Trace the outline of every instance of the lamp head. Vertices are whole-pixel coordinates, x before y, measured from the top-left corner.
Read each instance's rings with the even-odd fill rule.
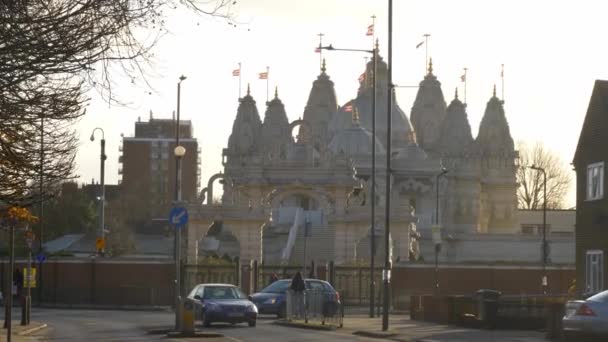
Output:
[[[94,134],[91,134],[90,139],[92,141],[94,141]]]
[[[174,155],[179,158],[183,157],[185,155],[186,151],[185,147],[184,147],[180,145],[176,147],[175,147],[174,151]]]
[[[184,75],[181,75],[179,78],[180,82],[188,78]]]

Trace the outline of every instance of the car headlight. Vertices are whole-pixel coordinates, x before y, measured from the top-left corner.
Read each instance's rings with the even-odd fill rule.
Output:
[[[258,311],[256,305],[251,305],[247,308],[247,312],[253,312],[257,313]]]
[[[270,298],[272,299],[268,299],[265,303],[266,304],[274,304],[278,301],[277,300],[276,298]]]

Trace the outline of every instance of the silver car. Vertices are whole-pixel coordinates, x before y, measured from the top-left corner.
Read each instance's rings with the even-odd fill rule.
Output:
[[[565,337],[566,341],[582,341],[583,336],[588,337],[592,336],[605,338],[604,340],[608,340],[608,290],[599,293],[590,297],[585,300],[576,300],[567,302],[565,310],[565,315],[562,320]]]

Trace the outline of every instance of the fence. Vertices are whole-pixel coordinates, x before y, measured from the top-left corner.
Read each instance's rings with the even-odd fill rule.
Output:
[[[204,283],[221,283],[238,285],[240,277],[240,270],[237,262],[232,265],[189,265],[191,264],[182,265],[182,283],[183,288],[186,293],[193,289],[197,284]]]
[[[175,265],[171,260],[98,259],[60,258],[46,261],[39,270],[38,288],[32,290],[34,303],[57,304],[67,305],[86,304],[114,306],[141,305],[173,306]],[[440,265],[439,276],[442,295],[472,294],[476,289],[485,288],[500,290],[504,295],[540,294],[540,267],[480,265]],[[237,261],[228,265],[183,265],[182,280],[184,293],[198,283],[217,282],[239,285],[248,294],[258,291],[267,286],[273,273],[279,277],[291,279],[296,272],[304,270],[302,266],[259,265],[255,262],[242,265]],[[316,278],[329,281],[340,293],[342,302],[348,305],[367,305],[369,301],[371,279],[369,266],[334,266],[330,264],[308,268]],[[434,266],[423,263],[393,267],[391,285],[392,306],[398,309],[408,309],[411,295],[432,293],[435,285]],[[570,267],[548,267],[549,293],[566,293],[574,276],[574,269]],[[8,262],[0,260],[0,283],[5,287],[3,292],[8,294],[6,282],[8,271]],[[376,296],[380,295],[382,289],[381,274],[380,269],[374,276],[376,283]],[[19,260],[16,267],[23,268],[26,262]]]
[[[286,294],[286,319],[291,321],[294,320],[302,320],[306,323],[317,322],[323,325],[328,324],[334,325],[339,327],[343,327],[344,310],[343,306],[333,295],[321,290],[306,290],[302,292],[297,292],[289,289]]]

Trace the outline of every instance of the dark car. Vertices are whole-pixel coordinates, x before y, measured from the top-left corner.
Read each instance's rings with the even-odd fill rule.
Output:
[[[257,315],[258,311],[256,305],[249,300],[247,298],[238,287],[228,284],[198,284],[191,292],[187,298],[195,303],[195,314],[201,321],[203,326],[207,327],[216,322],[237,323],[247,322],[250,327],[256,326]]]
[[[603,337],[603,341],[608,340],[608,291],[603,291],[584,300],[579,300],[567,301],[565,313],[562,321],[566,341],[579,341],[583,340],[583,336]]]
[[[286,292],[289,288],[291,284],[291,279],[282,279],[274,282],[259,292],[250,296],[251,301],[256,305],[260,314],[275,314],[280,318],[285,317],[286,311]],[[340,302],[339,293],[335,290],[331,284],[325,281],[316,279],[305,279],[306,290],[315,290],[323,292],[324,296],[324,306],[328,315],[332,315],[339,306]]]

